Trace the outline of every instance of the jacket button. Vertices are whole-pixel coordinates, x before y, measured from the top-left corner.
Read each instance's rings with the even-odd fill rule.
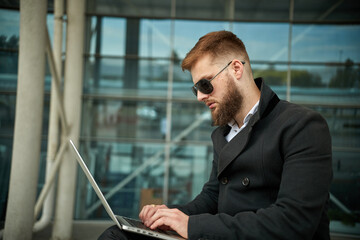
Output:
[[[242,181],[242,185],[246,187],[249,185],[250,181],[248,177],[245,177]]]
[[[228,183],[228,178],[227,177],[223,177],[221,180],[221,182],[224,186],[225,185]]]

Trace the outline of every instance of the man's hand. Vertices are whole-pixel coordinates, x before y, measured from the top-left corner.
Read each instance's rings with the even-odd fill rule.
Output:
[[[139,215],[140,220],[146,225],[146,222],[155,214],[158,209],[167,209],[169,208],[165,205],[157,205],[151,204],[153,205],[147,205],[143,207]]]
[[[160,228],[163,229],[169,228],[175,231],[184,238],[188,238],[188,231],[187,233],[189,217],[178,209],[170,209],[164,205],[146,205],[139,214],[139,218],[143,221],[146,226],[152,229]]]

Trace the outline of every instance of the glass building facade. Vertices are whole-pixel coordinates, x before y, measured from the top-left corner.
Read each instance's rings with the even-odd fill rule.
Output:
[[[313,1],[279,0],[273,1],[251,0],[201,1],[177,0],[139,0],[127,1],[105,0],[87,0],[86,5],[86,22],[84,52],[83,104],[81,126],[80,150],[110,204],[115,212],[135,218],[142,204],[149,202],[176,204],[188,202],[200,192],[211,171],[212,153],[211,133],[213,129],[208,109],[202,104],[197,102],[190,90],[192,83],[190,73],[181,71],[180,62],[201,36],[211,31],[230,30],[243,40],[250,56],[254,77],[262,77],[282,99],[303,105],[321,113],[327,121],[332,135],[334,179],[331,188],[331,199],[329,212],[332,233],[359,234],[360,214],[360,3],[356,1],[341,1],[327,0]],[[11,4],[7,1],[0,1],[0,207],[1,221],[4,221],[8,189],[15,115],[19,30],[19,7],[17,3]],[[75,219],[109,219],[82,173],[78,174]],[[39,184],[39,191],[44,184],[51,78],[49,69],[45,78],[44,122]],[[47,24],[51,35],[53,30],[52,2],[50,0]]]

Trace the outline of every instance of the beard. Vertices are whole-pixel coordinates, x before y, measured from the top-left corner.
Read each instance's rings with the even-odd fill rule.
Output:
[[[232,82],[228,79],[226,84],[227,92],[227,93],[224,97],[221,102],[218,103],[218,107],[214,109],[211,113],[213,122],[212,125],[215,126],[225,126],[234,119],[236,114],[240,111],[242,105],[243,99],[242,95],[241,94],[238,90],[238,89],[229,83]]]

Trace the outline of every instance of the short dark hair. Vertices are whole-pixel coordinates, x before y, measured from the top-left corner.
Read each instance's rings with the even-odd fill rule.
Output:
[[[209,53],[213,58],[224,58],[230,55],[236,55],[242,58],[243,61],[249,62],[249,59],[244,43],[234,34],[232,32],[223,30],[221,31],[211,32],[201,37],[195,45],[187,54],[183,61],[181,66],[183,71],[186,70],[190,71],[192,66],[197,62],[199,58]]]

